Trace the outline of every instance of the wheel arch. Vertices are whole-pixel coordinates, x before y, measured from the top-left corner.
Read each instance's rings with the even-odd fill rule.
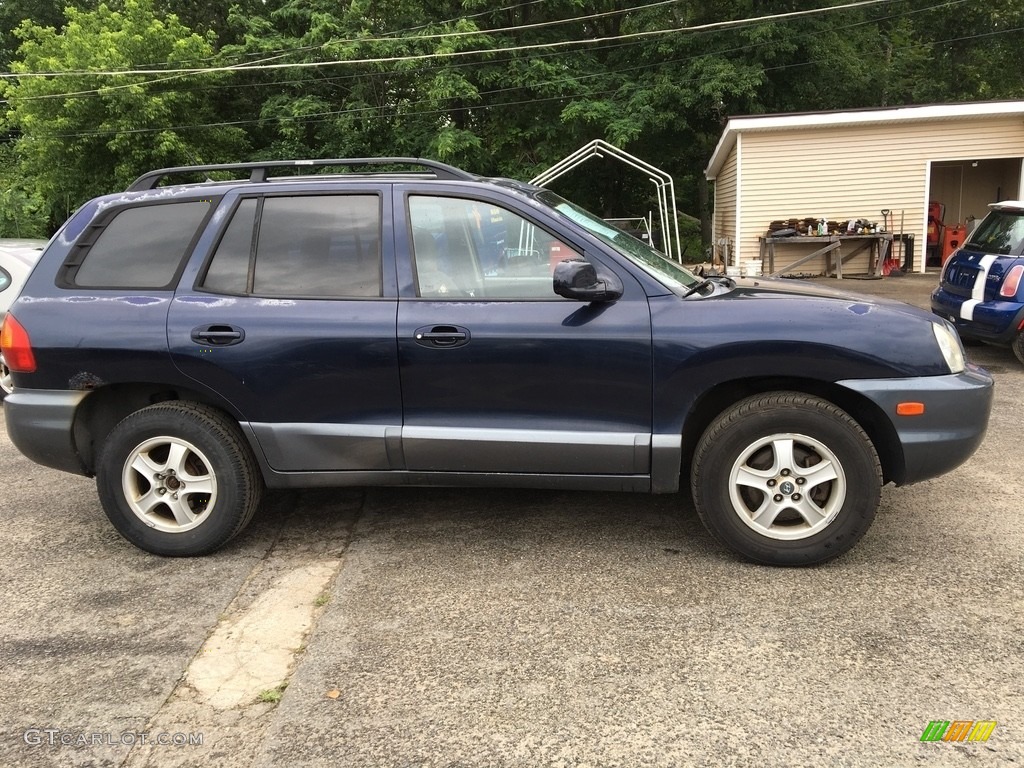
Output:
[[[830,382],[794,377],[751,378],[722,381],[697,397],[683,426],[681,460],[683,476],[690,476],[696,446],[709,425],[730,406],[747,397],[780,391],[796,392],[820,398],[840,408],[858,423],[868,436],[879,458],[883,475],[883,484],[890,482],[900,483],[905,474],[905,462],[897,433],[885,413],[872,401],[858,393]]]
[[[128,415],[148,406],[167,401],[188,401],[215,407],[237,423],[239,416],[230,406],[193,389],[162,384],[138,382],[111,384],[93,390],[76,411],[73,429],[74,444],[86,473],[90,476],[95,474],[97,456],[103,442],[117,424]]]

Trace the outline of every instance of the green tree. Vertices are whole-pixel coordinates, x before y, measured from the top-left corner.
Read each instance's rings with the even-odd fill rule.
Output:
[[[25,20],[16,32],[24,41],[12,69],[17,76],[3,88],[9,106],[5,119],[16,137],[14,144],[20,176],[31,180],[34,191],[48,201],[51,225],[57,226],[75,207],[91,197],[123,187],[142,172],[153,167],[236,158],[245,149],[243,132],[233,127],[199,128],[217,121],[217,113],[207,89],[223,77],[216,74],[182,76],[124,75],[105,76],[94,73],[208,62],[214,53],[211,41],[189,31],[173,15],[162,17],[154,13],[152,0],[124,0],[116,7],[100,4],[94,12],[69,9],[61,32]]]
[[[47,237],[50,231],[47,216],[47,203],[37,190],[31,180],[24,178],[15,159],[12,145],[0,145],[0,236],[23,238]]]
[[[25,23],[20,28],[19,73],[67,70],[88,72],[181,63],[222,68],[204,75],[19,78],[8,89],[21,178],[58,209],[77,204],[88,193],[117,187],[145,167],[183,162],[286,157],[420,155],[441,159],[477,172],[528,179],[594,138],[604,138],[673,174],[681,209],[709,221],[711,201],[702,172],[729,116],[1024,96],[1024,49],[1015,44],[1024,21],[1020,0],[901,0],[832,11],[813,0],[709,0],[664,4],[619,0],[345,0],[110,0],[92,11],[71,11],[61,23]],[[643,175],[593,161],[556,182],[556,190],[607,216],[643,215],[656,206],[653,187]],[[0,33],[8,11],[27,0],[0,0]],[[41,15],[56,0],[39,0]],[[797,17],[768,17],[810,11]]]

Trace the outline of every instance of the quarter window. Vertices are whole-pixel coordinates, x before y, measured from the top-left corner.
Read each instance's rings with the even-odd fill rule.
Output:
[[[107,222],[74,274],[72,281],[75,286],[103,288],[162,288],[170,285],[189,249],[196,232],[208,213],[211,205],[210,201],[191,201],[166,204],[133,207],[124,209]]]
[[[482,201],[412,195],[409,199],[409,216],[419,296],[428,298],[529,299],[560,299],[552,290],[553,266],[563,259],[581,258],[578,253],[549,233],[511,211]]]

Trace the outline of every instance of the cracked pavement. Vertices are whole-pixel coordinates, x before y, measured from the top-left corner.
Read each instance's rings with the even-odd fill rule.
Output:
[[[170,560],[145,554],[120,539],[102,514],[92,481],[43,469],[18,455],[0,428],[0,577],[6,598],[0,606],[0,766],[457,766],[900,765],[1019,764],[1024,758],[1024,700],[1019,681],[1024,652],[1020,617],[1024,615],[1022,479],[1016,458],[1024,439],[1024,370],[1008,350],[971,347],[968,354],[997,378],[996,403],[987,439],[973,459],[947,476],[906,488],[886,488],[874,527],[849,555],[818,568],[785,570],[747,564],[722,550],[704,531],[686,497],[563,492],[430,489],[347,489],[272,494],[245,533],[215,556]],[[936,720],[997,720],[988,743],[920,743],[922,730]],[[844,282],[843,288],[924,303],[935,275]]]

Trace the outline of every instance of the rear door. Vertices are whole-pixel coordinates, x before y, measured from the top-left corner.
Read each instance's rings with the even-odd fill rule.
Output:
[[[204,237],[196,251],[208,253],[184,276],[169,313],[167,338],[175,364],[201,387],[228,402],[240,420],[254,431],[272,468],[279,471],[342,470],[380,470],[390,468],[386,445],[389,434],[397,440],[401,425],[401,397],[394,335],[397,307],[392,249],[391,202],[388,186],[370,184],[345,188],[344,194],[330,190],[228,195],[217,214],[227,221],[215,236]]]
[[[403,446],[405,467],[412,471],[581,475],[647,475],[650,471],[652,400],[651,327],[647,298],[639,284],[607,257],[588,253],[569,232],[540,217],[521,201],[482,191],[396,184],[396,247],[402,296],[399,307],[398,340],[404,409]],[[601,271],[614,271],[626,288],[621,301],[592,305],[558,297],[552,290],[552,265],[563,258],[591,258]]]

